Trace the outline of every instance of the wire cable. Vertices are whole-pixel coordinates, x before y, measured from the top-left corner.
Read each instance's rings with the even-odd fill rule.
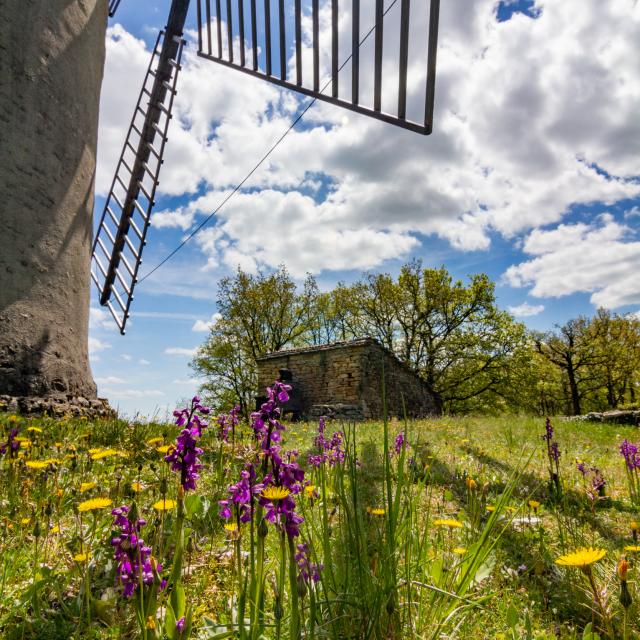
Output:
[[[164,265],[184,247],[226,204],[242,187],[261,166],[302,119],[312,106],[317,102],[318,98],[314,97],[272,146],[266,152],[244,177],[208,216],[179,244],[160,262],[151,270],[138,280],[137,285],[138,286]],[[376,28],[374,24],[358,44],[359,50]],[[352,52],[338,68],[336,76],[346,66],[353,56]],[[333,80],[333,75],[321,88],[320,93],[324,93],[326,89],[330,86]],[[398,0],[393,0],[383,13],[383,18],[391,10]]]

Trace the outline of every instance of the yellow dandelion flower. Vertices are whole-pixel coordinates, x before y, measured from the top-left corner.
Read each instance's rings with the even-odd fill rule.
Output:
[[[470,439],[466,438],[464,438],[460,440],[461,444],[468,444],[470,441]]]
[[[316,489],[315,485],[308,485],[304,487],[304,492],[306,497],[310,498],[314,498]]]
[[[155,445],[163,442],[163,437],[154,437],[146,441],[146,444],[150,446],[154,446]]]
[[[289,490],[283,487],[270,486],[262,491],[262,497],[268,500],[283,500],[290,494]]]
[[[640,552],[640,546],[638,545],[628,545],[624,547],[624,551],[636,553]]]
[[[59,499],[60,498],[64,495],[64,490],[60,488],[56,490],[56,495]]]
[[[146,623],[146,628],[151,630],[155,630],[156,628],[156,622],[153,616],[148,616]]]
[[[78,512],[85,512],[107,508],[112,504],[112,500],[108,498],[95,498],[80,503],[78,506]]]
[[[454,554],[461,555],[462,555],[466,554],[467,550],[466,548],[462,547],[454,547],[452,550]]]
[[[45,469],[49,466],[50,462],[47,460],[39,461],[33,460],[29,460],[25,463],[28,468],[36,470],[41,470]]]
[[[602,549],[595,549],[591,547],[587,548],[583,547],[584,548],[579,548],[575,551],[561,556],[555,561],[557,565],[564,566],[575,567],[585,569],[592,564],[601,560],[606,554],[606,550]]]
[[[384,516],[385,514],[385,509],[383,508],[376,508],[368,507],[367,510],[371,515],[378,516]]]
[[[56,449],[60,449],[62,447],[62,443],[60,442],[56,442],[55,441],[54,446]]]
[[[174,446],[172,445],[164,445],[159,447],[158,448],[157,446],[156,451],[161,454],[168,454],[170,450],[174,448]]]
[[[528,503],[529,507],[534,510],[537,510],[541,505],[542,504],[538,501],[534,500],[529,500]]]
[[[145,488],[143,484],[141,482],[135,481],[130,484],[132,491],[136,492],[137,493],[141,492]]]
[[[26,525],[30,524],[31,520],[32,519],[28,517],[26,518],[22,518],[20,522],[21,525]]]
[[[633,533],[633,531],[637,532],[639,529],[640,531],[640,526],[638,522],[634,521],[633,520],[630,524],[630,528]]]
[[[117,451],[113,449],[104,449],[106,450],[101,450],[91,455],[92,460],[99,460],[118,455]]]
[[[30,440],[26,439],[23,439],[19,441],[20,445],[20,448],[25,449],[26,449],[30,448],[32,444]]]
[[[434,526],[443,527],[447,527],[452,529],[455,528],[462,528],[463,524],[459,521],[454,519],[437,519],[433,521]]]
[[[12,415],[10,416],[9,417],[9,423],[15,423],[18,421],[18,417],[16,415]]]
[[[89,450],[88,448],[88,453],[91,455],[101,452],[104,449],[100,448],[90,448]]]
[[[43,431],[41,428],[33,426],[27,428],[27,432],[36,433],[42,433]]]
[[[81,564],[86,563],[89,557],[89,553],[80,553],[73,556],[73,561],[78,563]]]
[[[50,529],[50,534],[54,535],[59,533],[60,531],[60,529],[58,525],[54,526]]]
[[[237,531],[238,527],[236,523],[226,523],[228,524],[224,524],[224,529],[229,532],[232,533],[236,531]]]
[[[496,507],[492,505],[487,505],[486,507],[486,511],[490,513],[494,512],[496,509]]]
[[[465,481],[467,488],[471,491],[475,490],[477,488],[477,484],[475,480],[471,477],[467,477]]]
[[[97,486],[95,482],[82,482],[80,486],[80,493],[84,493],[93,489]]]
[[[157,502],[152,505],[155,510],[160,511],[165,511],[173,509],[177,504],[175,500],[165,499],[166,500],[161,500]]]

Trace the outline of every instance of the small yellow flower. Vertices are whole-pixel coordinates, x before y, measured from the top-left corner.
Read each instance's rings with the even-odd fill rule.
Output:
[[[237,531],[238,527],[236,523],[226,523],[228,524],[224,524],[224,529],[229,532],[232,533],[236,531]]]
[[[454,547],[452,551],[453,551],[453,553],[458,555],[462,555],[466,554],[467,550],[466,548],[462,547]]]
[[[20,522],[22,526],[23,525],[27,525],[30,524],[31,520],[32,519],[28,517],[26,518],[22,518]]]
[[[177,505],[176,501],[168,499],[164,499],[166,500],[161,500],[157,502],[152,505],[155,510],[160,511],[165,511],[173,509]]]
[[[467,488],[471,491],[475,490],[477,488],[477,484],[475,480],[471,477],[467,477],[465,481]]]
[[[59,499],[60,498],[64,495],[64,490],[60,488],[59,487],[56,491],[56,495]]]
[[[92,460],[99,460],[118,455],[117,451],[113,449],[104,449],[106,450],[101,450],[91,455]]]
[[[18,442],[20,443],[20,448],[25,449],[27,449],[31,447],[31,441],[27,439],[22,439]],[[18,440],[16,437],[16,441]]]
[[[306,485],[304,488],[304,492],[306,497],[311,498],[315,497],[316,488],[315,485]]]
[[[50,530],[50,534],[54,535],[59,533],[60,529],[59,530],[59,526],[55,525],[57,526],[53,526]]]
[[[28,468],[36,470],[41,470],[45,469],[49,466],[50,462],[46,460],[42,461],[29,460],[25,463]]]
[[[75,563],[76,562],[80,564],[86,563],[89,557],[89,553],[80,553],[75,555],[74,555],[73,559]]]
[[[573,552],[559,557],[555,562],[561,566],[567,566],[585,569],[592,564],[601,560],[606,554],[606,550],[602,549],[595,549],[591,547],[587,548],[580,548]]]
[[[82,482],[80,486],[80,493],[84,493],[93,489],[97,486],[95,482]]]
[[[158,448],[157,446],[156,451],[161,454],[168,454],[170,450],[174,448],[173,445],[164,445],[159,447]]]
[[[486,507],[486,511],[490,513],[494,512],[496,509],[496,507],[492,505],[487,505]]]
[[[433,521],[434,526],[443,527],[447,527],[452,529],[455,528],[462,528],[463,524],[459,521],[454,519],[437,519]]]
[[[153,445],[159,444],[163,442],[163,437],[154,437],[146,441],[146,444],[150,446],[155,446]]]
[[[42,433],[43,431],[41,428],[32,426],[27,428],[27,432],[36,433]]]
[[[637,532],[639,529],[640,531],[640,526],[638,522],[634,521],[633,520],[630,524],[630,528],[632,532]]]
[[[146,628],[151,630],[155,630],[156,628],[156,624],[155,620],[153,616],[148,616],[146,623]]]
[[[107,498],[95,498],[80,503],[78,506],[78,512],[85,512],[107,508],[112,504],[112,500]]]
[[[12,415],[10,416],[9,417],[9,423],[15,423],[18,421],[18,417],[16,415]]]
[[[624,551],[636,553],[640,552],[640,546],[638,545],[628,545],[624,547]]]
[[[371,515],[378,516],[384,516],[385,514],[385,509],[383,508],[376,508],[368,507],[367,510]]]
[[[283,487],[270,486],[262,491],[262,497],[268,500],[283,500],[290,494],[289,490]]]
[[[102,448],[90,448],[89,450],[88,448],[88,453],[91,455],[95,454],[102,451]]]
[[[135,493],[139,493],[140,492],[144,489],[144,485],[141,483],[137,481],[131,483],[131,488]]]
[[[529,500],[528,502],[528,506],[535,511],[541,506],[541,503],[539,501],[533,500]]]

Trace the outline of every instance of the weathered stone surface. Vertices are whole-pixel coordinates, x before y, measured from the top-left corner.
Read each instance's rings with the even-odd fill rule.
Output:
[[[441,413],[441,407],[437,397],[429,389],[425,383],[391,353],[373,339],[367,338],[359,340],[277,352],[258,359],[258,384],[261,391],[279,377],[280,369],[289,369],[293,375],[293,384],[304,416],[315,417],[322,415],[323,407],[329,412],[353,415],[353,419],[374,419],[383,416],[382,383],[384,370],[386,400],[388,416],[403,417],[405,409],[408,417],[422,417]]]
[[[621,424],[630,424],[640,426],[640,410],[613,410],[615,411],[599,412],[592,412],[577,418],[583,420],[597,422],[611,422]]]
[[[19,397],[4,395],[0,395],[0,412],[20,413],[26,415],[45,415],[59,417],[67,415],[74,417],[86,417],[90,419],[102,417],[115,417],[116,415],[106,399],[98,398],[89,399],[81,397],[51,395],[44,397],[37,397],[33,396]]]
[[[89,367],[87,346],[93,201],[99,101],[104,62],[107,0],[0,0],[0,223],[0,394],[17,397],[33,397],[36,405],[50,396],[96,398],[96,389]]]

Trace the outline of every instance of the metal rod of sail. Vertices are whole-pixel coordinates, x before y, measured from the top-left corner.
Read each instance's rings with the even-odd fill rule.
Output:
[[[252,62],[253,70],[256,71],[258,70],[258,54],[257,31],[257,15],[256,0],[251,0],[251,28],[252,50]]]
[[[222,37],[221,14],[221,4],[220,0],[216,0],[216,21],[217,37],[217,41],[218,57],[222,59]]]
[[[410,4],[410,0],[402,0],[401,5],[400,32],[399,74],[398,105],[398,117],[404,120],[406,116],[407,71],[408,61],[409,20]]]
[[[352,104],[358,104],[359,100],[359,56],[360,44],[359,40],[360,22],[360,0],[353,0],[352,5],[352,58],[351,62],[352,66]]]
[[[302,81],[302,40],[301,17],[301,0],[295,0],[295,48],[296,56],[295,54],[296,68],[296,84],[301,87]]]
[[[233,46],[233,24],[232,15],[231,0],[227,0],[226,5],[227,34],[228,46],[228,60],[232,63],[234,59]]]
[[[285,7],[284,0],[279,0],[279,50],[280,74],[281,80],[286,81],[286,43],[285,20]]]
[[[319,75],[319,0],[312,0],[312,21],[313,43],[313,91],[318,93],[320,80]]]
[[[197,0],[197,14],[198,36],[198,44],[199,50],[203,50],[202,41],[202,17],[201,4],[202,0]],[[210,54],[210,48],[209,51]]]
[[[158,105],[162,105],[168,92],[172,101],[174,90],[168,82],[174,69],[168,61],[176,59],[182,43],[181,39],[189,5],[189,0],[173,0],[155,74],[151,95],[129,181],[129,185],[122,208],[122,213],[116,235],[116,240],[111,255],[104,284],[99,301],[104,306],[110,298],[116,276],[115,272],[121,260],[126,236],[131,225],[134,207],[141,189],[150,153],[149,145],[153,145],[162,111]],[[149,197],[149,205],[153,206],[153,198]],[[156,186],[156,178],[154,177],[153,191]],[[144,193],[147,197],[152,194]]]
[[[240,62],[241,66],[245,67],[245,36],[244,13],[244,5],[243,0],[238,0],[238,10],[239,32],[240,56]]]
[[[379,112],[381,109],[381,98],[383,46],[383,22],[384,18],[383,5],[383,0],[376,0],[375,9],[375,32],[374,75],[374,111]]]
[[[207,42],[209,55],[212,55],[212,43],[211,20],[211,0],[206,0],[206,14],[207,36]]]
[[[440,0],[430,0],[430,6],[428,52],[425,107],[425,128],[427,133],[430,134],[432,130],[434,105],[436,65],[437,43],[438,35],[439,11]]]
[[[331,0],[331,53],[331,65],[332,97],[337,98],[339,85],[338,68],[339,64],[338,57],[339,48],[338,47],[338,0]]]
[[[272,76],[271,53],[271,27],[270,4],[270,0],[264,0],[265,28],[266,72],[267,76]]]

